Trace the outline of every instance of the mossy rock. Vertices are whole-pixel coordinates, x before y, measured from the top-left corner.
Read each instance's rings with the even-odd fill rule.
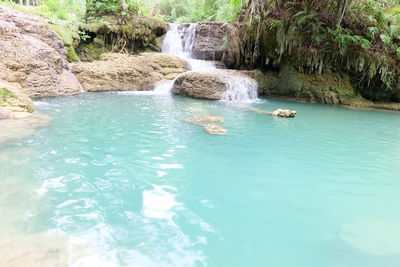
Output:
[[[80,25],[80,31],[84,32],[89,37],[86,39],[81,41],[81,42],[75,51],[81,60],[86,61],[90,61],[99,60],[99,56],[103,53],[114,52],[120,52],[130,54],[137,54],[145,51],[148,52],[160,52],[162,44],[163,36],[166,32],[167,24],[163,21],[157,18],[149,17],[133,17],[125,20],[121,25],[111,18],[107,21],[85,24]]]
[[[33,102],[26,94],[21,91],[21,87],[16,84],[7,83],[9,82],[0,81],[0,107],[9,111],[10,112],[26,112],[30,113],[34,111],[34,106]]]
[[[76,62],[80,61],[80,59],[77,54],[76,55],[75,49],[79,44],[81,39],[79,33],[79,24],[57,21],[51,21],[45,24],[52,28],[63,41],[66,49],[67,55],[67,60],[70,62]]]
[[[330,72],[331,73],[323,73],[322,75],[314,74],[307,74],[301,73],[289,66],[284,66],[278,71],[269,71],[265,72],[257,71],[252,71],[245,73],[259,82],[259,91],[261,95],[272,96],[286,97],[304,101],[331,104],[340,104],[346,102],[350,99],[358,96],[355,90],[351,85],[349,76],[347,74]]]

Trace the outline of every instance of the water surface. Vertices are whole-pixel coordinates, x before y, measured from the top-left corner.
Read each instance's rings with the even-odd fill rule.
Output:
[[[399,267],[400,263],[400,119],[399,113],[351,110],[333,106],[268,100],[254,106],[271,111],[280,108],[298,110],[296,119],[277,118],[242,109],[225,103],[166,96],[134,95],[127,93],[98,93],[39,100],[37,110],[53,117],[53,123],[30,137],[15,142],[0,145],[0,176],[2,187],[0,192],[1,232],[0,244],[3,249],[1,259],[10,266],[31,266],[20,264],[39,259],[51,266],[98,266],[190,266],[357,267]],[[224,127],[230,132],[225,136],[210,136],[199,126],[184,123],[182,119],[201,115],[213,115],[225,117]]]

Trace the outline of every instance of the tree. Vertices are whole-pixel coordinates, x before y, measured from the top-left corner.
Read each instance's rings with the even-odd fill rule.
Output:
[[[121,7],[123,11],[126,11],[128,8],[129,7],[125,0],[119,0],[120,4]]]

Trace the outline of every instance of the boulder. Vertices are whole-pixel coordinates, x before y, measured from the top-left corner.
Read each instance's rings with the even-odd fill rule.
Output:
[[[170,80],[189,69],[189,66],[187,62],[177,57],[165,54],[153,53],[144,53],[136,56],[124,54],[108,53],[101,56],[102,61],[71,63],[70,67],[77,77],[86,91],[92,92],[105,91],[125,91],[132,90],[136,91],[145,90],[152,90],[155,84],[164,80]]]
[[[21,91],[21,87],[17,84],[13,84],[0,80],[0,109],[1,107],[0,115],[0,119],[5,118],[14,117],[12,113],[16,112],[20,112],[31,113],[34,111],[34,105],[32,100],[26,94]]]
[[[176,78],[172,89],[172,93],[191,97],[215,100],[219,100],[223,98],[225,93],[235,86],[243,84],[243,86],[252,85],[256,89],[257,85],[255,81],[248,76],[244,75],[240,71],[228,70],[214,70],[210,71],[193,71],[184,73]]]
[[[240,53],[240,45],[239,28],[238,24],[234,23],[206,22],[198,23],[196,29],[196,35],[193,46],[193,55],[198,59],[222,61],[228,67],[232,67],[238,65]]]
[[[63,42],[57,34],[47,25],[38,21],[40,17],[27,15],[4,7],[0,7],[0,80],[20,84],[22,91],[32,97],[44,97],[76,94],[80,92],[80,86],[76,79],[71,75],[66,58],[66,51]]]
[[[295,111],[279,109],[277,110],[272,112],[271,115],[279,117],[295,118],[294,117],[296,116],[297,112]]]

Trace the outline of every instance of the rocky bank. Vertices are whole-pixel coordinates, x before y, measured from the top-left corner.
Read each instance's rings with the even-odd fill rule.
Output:
[[[131,55],[110,53],[101,55],[101,61],[72,63],[71,68],[76,75],[86,91],[90,92],[107,91],[123,91],[132,90],[137,91],[148,90],[152,90],[155,84],[161,81],[174,79],[178,75],[188,70],[189,66],[187,62],[177,57],[165,54],[155,53],[145,53],[137,55]]]

